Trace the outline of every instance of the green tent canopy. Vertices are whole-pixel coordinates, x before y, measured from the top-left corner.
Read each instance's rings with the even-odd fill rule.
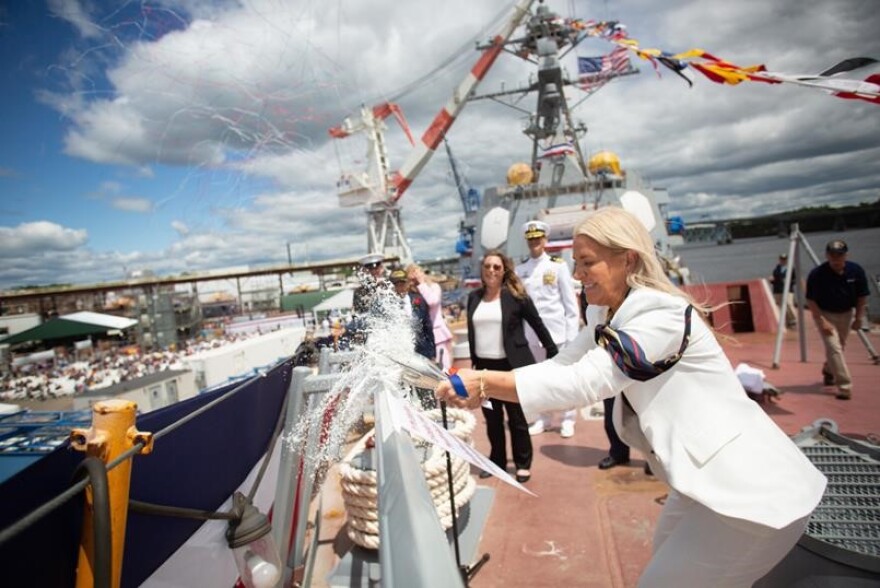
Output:
[[[137,320],[121,317],[91,312],[79,312],[52,319],[30,329],[0,340],[0,344],[6,344],[13,345],[21,343],[40,341],[48,341],[62,339],[73,339],[98,334],[104,334],[110,331],[117,330],[121,331],[137,324]]]
[[[309,291],[283,295],[281,298],[282,311],[287,312],[294,311],[301,309],[309,313],[313,307],[338,293],[338,291]]]

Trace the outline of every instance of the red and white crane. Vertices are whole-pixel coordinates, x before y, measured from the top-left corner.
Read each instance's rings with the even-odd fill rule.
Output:
[[[364,170],[359,172],[343,171],[337,183],[339,203],[342,207],[366,206],[368,218],[368,253],[381,253],[388,257],[397,257],[407,264],[412,260],[412,253],[404,232],[400,215],[400,209],[390,195],[392,191],[392,180],[384,134],[386,127],[384,120],[393,115],[407,136],[411,144],[415,144],[407,122],[397,104],[386,102],[371,107],[361,106],[359,119],[346,118],[342,125],[328,129],[332,138],[343,139],[357,133],[365,133],[367,140],[367,164]]]
[[[382,253],[387,257],[398,257],[404,265],[414,260],[401,221],[399,200],[430,159],[472,94],[495,62],[513,33],[529,14],[534,0],[518,0],[510,17],[481,53],[479,58],[419,140],[414,142],[399,107],[392,103],[383,103],[370,108],[362,107],[358,120],[347,119],[342,125],[328,130],[333,138],[342,138],[358,132],[366,132],[368,139],[368,159],[367,170],[359,173],[343,172],[338,185],[339,202],[344,207],[366,205],[368,217],[368,253]],[[386,127],[383,121],[393,113],[414,145],[400,172],[390,172],[384,134]]]

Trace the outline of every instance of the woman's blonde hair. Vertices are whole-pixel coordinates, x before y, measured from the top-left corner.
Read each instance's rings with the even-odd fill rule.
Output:
[[[407,265],[405,269],[408,277],[411,277],[415,272],[419,272],[424,279],[425,283],[436,283],[432,276],[426,273],[422,267],[415,263],[410,263],[412,264]]]
[[[496,249],[492,249],[484,253],[481,262],[481,266],[489,256],[494,256],[500,258],[503,266],[502,288],[507,288],[515,298],[522,300],[528,296],[523,283],[515,272],[514,266],[512,260],[502,252]],[[484,289],[486,285],[482,278],[482,266],[481,269],[481,282]]]
[[[636,261],[633,270],[626,276],[627,284],[631,289],[646,288],[653,288],[684,299],[705,316],[709,313],[711,309],[697,302],[687,293],[672,282],[666,273],[655,249],[651,235],[637,217],[621,208],[609,206],[597,210],[577,225],[573,232],[573,236],[584,235],[612,251],[619,252],[631,251],[636,254]]]

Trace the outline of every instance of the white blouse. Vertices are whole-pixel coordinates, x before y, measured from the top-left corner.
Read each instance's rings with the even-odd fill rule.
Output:
[[[500,297],[490,302],[480,301],[472,316],[475,345],[475,356],[484,359],[505,359],[506,355],[503,344],[502,317]]]

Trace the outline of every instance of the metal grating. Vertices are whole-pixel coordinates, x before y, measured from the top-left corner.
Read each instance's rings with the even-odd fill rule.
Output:
[[[839,435],[833,422],[818,422],[816,427],[799,435],[795,440],[808,458],[828,479],[828,485],[821,501],[811,517],[805,535],[825,544],[870,558],[880,558],[880,449]]]

